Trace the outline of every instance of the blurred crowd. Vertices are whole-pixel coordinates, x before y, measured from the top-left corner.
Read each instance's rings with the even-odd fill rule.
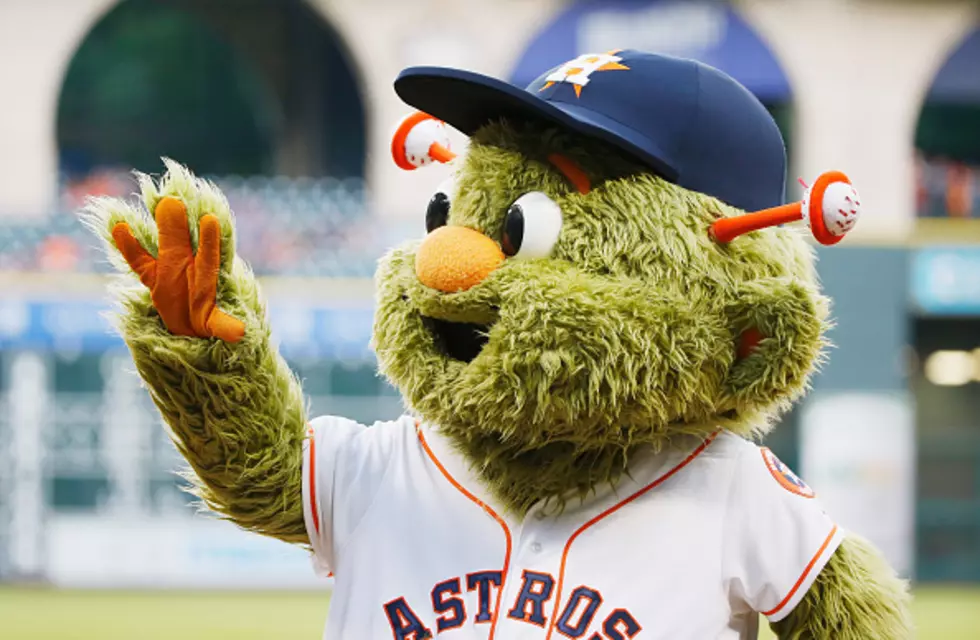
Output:
[[[211,178],[227,196],[238,221],[236,243],[238,253],[246,259],[257,273],[264,275],[350,277],[364,277],[373,274],[376,262],[386,248],[413,233],[409,224],[380,223],[378,217],[368,210],[363,181],[358,179],[293,179],[282,177],[229,177]],[[56,213],[42,218],[22,219],[11,217],[0,218],[0,271],[47,271],[76,272],[107,271],[109,267],[95,239],[81,224],[77,215],[88,197],[101,195],[136,199],[137,184],[128,172],[105,171],[63,184]]]
[[[916,159],[916,197],[917,213],[919,217],[940,218],[944,217],[959,218],[980,218],[980,166],[946,158],[919,155]]]
[[[237,251],[262,275],[345,277],[369,277],[386,248],[419,231],[406,222],[382,221],[368,205],[363,182],[359,179],[260,177],[225,177],[213,179],[227,196],[238,220]],[[105,171],[63,184],[56,213],[37,219],[0,218],[0,271],[46,271],[79,272],[105,271],[109,268],[93,236],[81,225],[76,214],[83,207],[87,196],[100,195],[135,198],[136,185],[132,175],[123,171]],[[980,218],[980,166],[953,160],[918,155],[916,159],[917,210],[920,217]]]

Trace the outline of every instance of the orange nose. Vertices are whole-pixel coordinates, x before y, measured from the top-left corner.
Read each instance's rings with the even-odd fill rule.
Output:
[[[449,293],[467,290],[482,281],[505,260],[505,256],[497,243],[478,231],[466,227],[456,226],[443,226],[429,233],[420,246],[416,255],[416,275],[425,286]]]

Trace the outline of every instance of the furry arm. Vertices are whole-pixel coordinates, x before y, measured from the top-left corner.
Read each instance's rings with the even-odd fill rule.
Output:
[[[781,640],[905,640],[913,637],[913,626],[908,607],[910,599],[905,581],[900,580],[875,548],[862,538],[848,535],[833,555],[804,598],[787,617],[770,626]]]
[[[307,422],[300,385],[272,344],[257,282],[244,262],[234,255],[234,221],[228,204],[216,187],[191,175],[184,167],[169,161],[167,174],[156,184],[148,176],[139,176],[145,210],[117,199],[104,198],[91,201],[84,214],[85,223],[106,242],[109,259],[122,273],[113,285],[113,294],[119,308],[114,322],[132,353],[135,365],[168,427],[174,443],[191,466],[187,476],[204,505],[242,528],[292,543],[308,544],[304,525],[301,490],[302,448]],[[136,272],[146,287],[140,286],[129,269]]]

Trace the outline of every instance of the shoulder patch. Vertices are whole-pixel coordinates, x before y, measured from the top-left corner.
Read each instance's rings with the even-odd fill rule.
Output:
[[[764,461],[769,471],[776,481],[785,489],[795,494],[808,498],[813,498],[815,495],[814,491],[785,464],[777,458],[775,454],[767,447],[759,447]]]

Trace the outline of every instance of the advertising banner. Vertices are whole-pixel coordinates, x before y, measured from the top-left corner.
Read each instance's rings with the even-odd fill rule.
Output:
[[[803,409],[801,417],[801,475],[815,491],[823,507],[844,528],[866,537],[881,549],[893,566],[907,577],[913,568],[914,546],[915,463],[915,437],[912,405],[908,396],[900,393],[863,393],[813,393]]]
[[[45,577],[58,587],[87,588],[126,588],[321,589],[330,588],[332,581],[321,579],[314,574],[309,553],[303,549],[241,530],[230,523],[200,516],[143,517],[118,517],[91,514],[81,515],[52,514],[45,528]]]

